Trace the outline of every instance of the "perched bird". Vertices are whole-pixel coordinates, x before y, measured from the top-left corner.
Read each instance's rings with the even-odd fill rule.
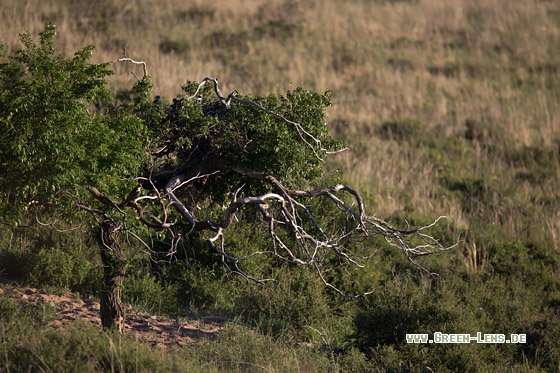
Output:
[[[142,185],[138,184],[128,195],[125,201],[124,202],[121,206],[121,208],[123,208],[131,204],[135,204],[136,200],[141,196],[141,191]]]
[[[166,119],[172,124],[176,124],[179,118],[180,112],[182,108],[182,99],[173,98],[173,103],[165,108],[165,113],[167,113],[167,117]]]
[[[162,105],[161,98],[162,97],[158,95],[154,98],[156,99],[152,102],[157,105]]]

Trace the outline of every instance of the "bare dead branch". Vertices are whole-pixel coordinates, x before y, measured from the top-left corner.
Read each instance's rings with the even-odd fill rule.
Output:
[[[42,223],[37,215],[35,217],[37,223],[42,226],[49,227],[50,227],[56,231],[61,233],[65,233],[77,230],[82,228],[82,226],[79,226],[66,229],[61,229],[56,226],[58,219],[55,219],[53,222],[49,223]]]
[[[169,199],[172,205],[186,220],[194,226],[196,222],[194,217],[182,202],[175,196],[174,191],[178,186],[183,184],[186,180],[186,176],[182,174],[182,175],[175,176],[170,179],[165,188],[165,192]]]
[[[117,59],[117,60],[110,61],[110,63],[123,62],[130,62],[137,65],[142,65],[143,67],[143,78],[147,77],[148,75],[147,66],[145,61],[136,61],[128,57],[126,57],[126,51],[125,53],[125,57]],[[141,82],[141,78],[140,80],[132,71],[132,73],[136,78],[139,82]]]
[[[220,173],[220,171],[215,171],[213,172],[201,175],[200,173],[186,180],[180,182],[176,185],[172,187],[171,192],[174,192],[180,188],[188,184],[189,184],[198,179],[202,179],[216,174]]]
[[[92,194],[92,196],[107,206],[112,207],[116,209],[120,212],[123,213],[123,212],[120,208],[119,209],[118,202],[113,201],[107,197],[94,187],[93,186],[89,186],[88,188],[87,186],[88,191]]]
[[[104,211],[96,209],[80,204],[76,204],[76,207],[80,210],[86,211],[87,212],[91,214],[98,223],[102,221],[98,218],[101,217],[109,221],[115,226],[119,226],[119,223]]]
[[[248,204],[253,204],[266,205],[266,199],[275,199],[284,204],[284,198],[277,194],[273,193],[269,193],[261,196],[248,197],[244,197],[239,199],[234,199],[230,204],[225,213],[224,218],[220,225],[221,228],[224,229],[228,228],[232,222],[236,211],[242,207]]]
[[[454,245],[447,248],[426,232],[445,217],[439,217],[429,224],[412,229],[408,226],[404,229],[397,228],[385,221],[374,216],[367,216],[361,195],[351,187],[340,184],[325,188],[310,190],[295,190],[287,188],[273,175],[233,168],[233,171],[249,179],[255,179],[270,185],[275,191],[258,196],[241,196],[242,186],[235,190],[229,204],[224,210],[222,220],[202,221],[197,218],[196,213],[187,208],[175,193],[199,178],[215,175],[217,171],[188,178],[184,175],[175,175],[169,178],[163,193],[156,193],[165,218],[163,221],[153,213],[144,209],[140,204],[153,199],[138,197],[129,206],[136,210],[138,219],[148,227],[160,230],[168,230],[173,238],[168,252],[153,250],[153,244],[148,243],[113,220],[113,224],[134,238],[147,253],[159,255],[174,255],[182,236],[172,230],[174,222],[167,222],[167,206],[173,207],[183,219],[192,225],[192,229],[214,231],[215,235],[207,240],[211,248],[220,255],[224,267],[250,281],[261,284],[268,280],[256,279],[241,269],[241,261],[255,255],[268,253],[282,260],[302,266],[311,266],[325,286],[344,296],[359,296],[364,294],[348,295],[329,282],[324,275],[325,267],[323,262],[330,250],[338,256],[340,264],[363,268],[363,258],[349,248],[353,241],[358,241],[374,236],[381,236],[391,246],[399,248],[414,265],[425,272],[431,273],[416,261],[417,257],[451,249]],[[267,231],[272,243],[272,251],[257,251],[243,257],[237,257],[227,252],[224,234],[234,223],[236,214],[242,209],[254,205],[267,224]],[[301,201],[310,198],[324,198],[332,203],[346,216],[347,226],[330,232],[315,216],[311,207]],[[112,201],[94,188],[89,188],[92,195],[106,205],[118,209],[118,203]],[[102,211],[80,205],[79,208],[107,219],[107,214]],[[345,202],[350,197],[351,203]]]
[[[214,85],[215,94],[221,102],[227,106],[229,106],[229,104],[225,99],[218,87],[218,82],[217,78],[214,78],[206,77],[198,84],[197,88],[194,93],[190,96],[185,96],[185,99],[189,100],[193,100],[198,98],[198,95],[201,88],[209,81],[213,83]]]
[[[222,259],[222,263],[230,272],[238,274],[245,278],[246,280],[254,282],[258,284],[264,284],[265,280],[260,280],[253,277],[249,275],[239,268],[239,259],[230,255],[225,252],[224,247],[223,230],[220,226],[216,235],[208,240],[209,244],[215,251],[221,255]],[[216,246],[215,241],[220,239],[220,247]],[[228,264],[228,261],[232,263],[235,269],[231,269]]]
[[[309,219],[316,227],[323,237],[326,236],[323,229],[319,226],[310,211],[302,204],[297,201],[294,197],[315,197],[324,196],[331,200],[344,212],[349,214],[358,223],[354,234],[375,235],[382,235],[389,245],[398,247],[404,252],[408,259],[420,268],[425,269],[416,262],[414,258],[453,248],[455,245],[448,247],[443,246],[437,239],[423,232],[437,224],[445,216],[440,216],[430,224],[413,229],[401,229],[394,227],[385,221],[375,217],[368,217],[365,213],[363,199],[357,191],[347,186],[342,185],[307,191],[286,189],[273,175],[249,171],[245,171],[237,168],[235,171],[249,177],[258,179],[269,183],[286,199],[286,203],[305,211]],[[319,240],[313,235],[306,235],[301,227],[296,221],[295,211],[290,214],[285,212],[284,216],[289,219],[285,223],[291,224],[297,237],[301,240],[307,239],[320,247],[324,246],[337,250],[343,246],[338,243],[344,239],[344,234],[323,241]],[[358,207],[357,211],[335,195],[340,192],[346,192],[351,195]],[[336,251],[341,255],[350,259],[344,251]]]

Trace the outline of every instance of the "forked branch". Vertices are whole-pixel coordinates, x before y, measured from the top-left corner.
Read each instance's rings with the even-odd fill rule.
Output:
[[[115,60],[111,61],[111,63],[122,62],[129,62],[138,65],[142,65],[143,69],[143,78],[147,77],[148,75],[147,66],[145,61],[136,61],[128,57],[126,57],[126,51],[125,53],[125,57]],[[142,80],[138,78],[134,72],[131,73],[136,77],[136,78],[139,83]]]
[[[441,216],[429,224],[413,229],[401,229],[393,226],[384,220],[366,215],[363,200],[359,192],[348,186],[339,184],[331,187],[311,190],[296,190],[287,188],[273,175],[233,168],[235,172],[247,178],[261,181],[271,186],[275,191],[257,196],[240,196],[243,187],[238,188],[232,195],[229,205],[225,208],[221,219],[212,221],[200,221],[194,212],[189,210],[172,192],[173,186],[180,183],[187,184],[182,176],[175,176],[168,185],[166,196],[175,210],[197,230],[210,230],[216,234],[207,240],[209,244],[221,257],[225,267],[249,280],[262,282],[243,271],[240,259],[227,251],[225,236],[228,229],[233,229],[236,213],[249,206],[254,206],[262,216],[271,242],[272,249],[258,254],[270,254],[279,259],[298,265],[312,267],[326,286],[345,296],[346,294],[326,280],[324,274],[329,268],[325,267],[329,253],[334,253],[341,265],[363,267],[365,258],[353,250],[353,243],[375,236],[381,236],[388,244],[399,248],[414,265],[427,272],[428,271],[414,260],[418,257],[448,250],[454,246],[445,246],[434,237],[425,232],[446,217]],[[342,219],[333,217],[334,220],[343,221],[342,226],[335,229],[329,224],[321,222],[321,218],[315,215],[312,207],[302,201],[321,198],[335,205],[340,212]],[[344,202],[349,198],[351,202]]]

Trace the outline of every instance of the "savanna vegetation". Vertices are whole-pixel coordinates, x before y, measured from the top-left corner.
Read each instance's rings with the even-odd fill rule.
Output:
[[[262,286],[231,274],[200,239],[181,243],[171,261],[151,260],[144,252],[129,250],[122,294],[126,304],[166,317],[188,310],[228,316],[240,323],[228,325],[215,341],[203,341],[187,348],[162,350],[148,347],[124,335],[101,333],[87,324],[53,331],[45,326],[46,320],[57,317],[50,309],[17,306],[6,296],[0,294],[0,365],[3,371],[35,370],[212,371],[557,371],[560,363],[559,191],[560,127],[560,5],[550,1],[301,1],[279,0],[209,4],[198,1],[187,3],[170,0],[157,5],[147,2],[102,1],[93,7],[87,2],[4,1],[0,7],[2,23],[3,62],[23,46],[18,34],[27,29],[33,43],[49,21],[57,25],[55,41],[57,51],[68,56],[70,71],[87,60],[102,64],[125,56],[146,61],[152,87],[140,87],[145,102],[160,94],[164,105],[206,76],[218,77],[222,92],[238,91],[242,95],[282,95],[299,87],[318,92],[332,91],[333,106],[327,108],[327,125],[333,137],[347,144],[351,150],[327,157],[322,184],[350,184],[362,193],[367,211],[397,227],[422,226],[443,215],[447,216],[430,233],[447,243],[460,242],[453,250],[421,260],[422,265],[439,276],[431,276],[379,240],[356,242],[359,251],[375,253],[360,271],[332,270],[327,278],[348,293],[375,291],[359,299],[344,298],[323,284],[314,271],[261,258],[245,262],[246,273],[277,279]],[[81,153],[83,168],[55,170],[49,164],[33,170],[28,163],[0,171],[2,192],[17,190],[3,199],[0,264],[1,275],[52,291],[67,289],[94,298],[103,287],[103,268],[95,240],[87,234],[93,217],[79,210],[60,218],[45,211],[38,220],[32,205],[17,206],[19,193],[48,190],[53,183],[89,182],[92,175],[79,171],[85,168],[114,176],[116,164],[129,163],[128,157],[143,157],[139,123],[133,116],[122,117],[102,100],[110,96],[149,118],[133,88],[143,74],[142,66],[114,63],[88,71],[89,83],[68,91],[47,85],[29,94],[57,93],[63,109],[84,114],[59,124],[67,134],[45,133],[57,142],[61,155],[75,143],[102,153],[96,146],[109,126],[116,137],[135,146],[100,163],[88,164],[88,154]],[[525,344],[406,344],[406,333],[437,333],[519,333],[528,336]],[[235,230],[228,239],[239,252],[267,249],[268,237],[248,225]],[[126,196],[131,182],[108,176],[101,184]],[[72,123],[101,128],[97,137],[80,138]],[[26,101],[16,101],[5,90],[1,101],[26,110]],[[105,110],[109,122],[86,116],[94,110]],[[29,124],[40,122],[49,113],[20,119]],[[73,97],[93,105],[75,107]],[[3,106],[1,120],[6,122],[10,108]],[[97,82],[108,79],[107,93]],[[29,184],[38,175],[45,184]],[[107,77],[104,68],[116,73]]]

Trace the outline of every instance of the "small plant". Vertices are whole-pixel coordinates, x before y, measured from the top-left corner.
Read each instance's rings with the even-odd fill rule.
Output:
[[[144,311],[157,314],[165,314],[176,313],[178,309],[177,298],[177,286],[171,285],[162,285],[156,281],[154,277],[150,275],[146,275],[142,277],[134,276],[128,276],[123,283],[123,301]]]
[[[56,247],[45,247],[40,250],[34,258],[34,263],[31,270],[30,277],[31,283],[40,286],[49,286],[66,289],[79,290],[86,288],[91,288],[93,284],[89,284],[94,275],[99,275],[96,270],[95,265],[88,258],[83,256],[83,253],[79,256],[72,253],[68,253]]]
[[[469,272],[475,273],[479,273],[483,272],[489,263],[489,253],[485,250],[477,250],[476,242],[473,241],[466,244],[465,247],[465,253],[464,262],[466,267]]]

